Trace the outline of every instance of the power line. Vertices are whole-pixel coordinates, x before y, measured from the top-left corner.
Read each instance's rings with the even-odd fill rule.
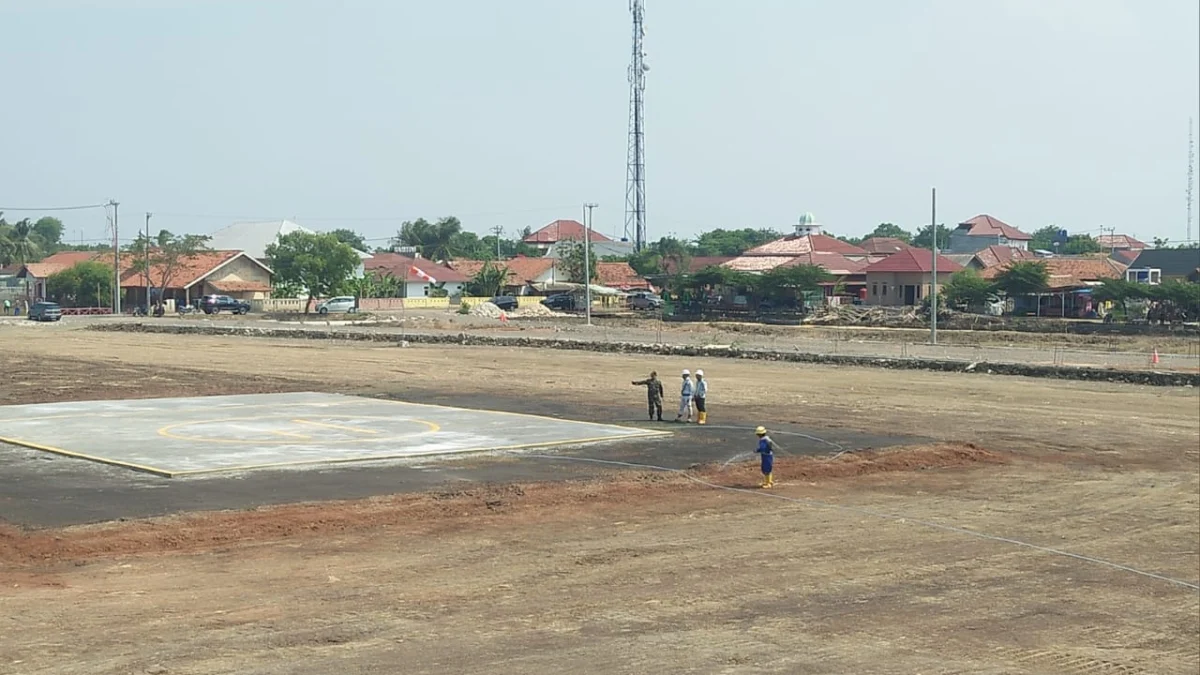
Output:
[[[39,212],[48,211],[62,211],[81,210],[102,208],[106,208],[110,204],[104,204],[83,205],[71,206],[47,207],[33,208],[35,207],[8,207],[0,206],[0,211],[22,211],[31,212],[35,211]]]

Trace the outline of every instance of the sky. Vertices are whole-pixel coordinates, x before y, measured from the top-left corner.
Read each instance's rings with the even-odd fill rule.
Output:
[[[0,0],[0,203],[7,217],[59,215],[71,240],[106,238],[105,211],[17,212],[10,209],[120,202],[122,238],[153,212],[152,230],[207,233],[239,220],[289,218],[314,229],[353,228],[382,245],[404,220],[455,215],[473,232],[502,226],[507,236],[561,218],[581,218],[583,202],[596,202],[595,229],[618,237],[624,230],[631,18],[626,0],[393,0],[367,1]],[[930,188],[938,188],[938,222],[956,223],[986,212],[1028,232],[1052,223],[1078,234],[1110,227],[1141,238],[1185,239],[1188,118],[1195,117],[1200,138],[1200,2],[1181,0],[646,0],[646,177],[648,238],[691,237],[710,228],[765,227],[787,230],[807,211],[833,234],[861,235],[883,221],[913,229],[931,221]]]

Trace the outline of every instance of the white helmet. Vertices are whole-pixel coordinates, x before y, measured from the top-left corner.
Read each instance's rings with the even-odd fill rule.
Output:
[[[682,372],[682,376],[690,376],[690,372],[688,369],[684,369]]]
[[[700,377],[704,376],[704,374],[703,370],[699,369],[695,372],[696,376]]]

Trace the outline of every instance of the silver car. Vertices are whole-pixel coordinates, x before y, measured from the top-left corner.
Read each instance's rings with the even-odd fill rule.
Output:
[[[326,300],[320,303],[315,307],[318,314],[341,313],[351,313],[356,312],[357,307],[357,303],[355,298],[351,296],[338,296]]]

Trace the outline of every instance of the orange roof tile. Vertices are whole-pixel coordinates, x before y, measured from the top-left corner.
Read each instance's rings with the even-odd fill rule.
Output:
[[[1002,236],[1010,240],[1023,241],[1033,240],[1031,236],[987,214],[982,214],[959,224],[958,229],[964,229],[969,236]]]
[[[580,241],[584,240],[585,227],[582,223],[571,219],[560,219],[552,222],[523,238],[523,242],[533,244],[552,244],[559,241],[574,240]],[[611,239],[593,229],[590,233],[590,241],[612,241]]]
[[[999,265],[1005,265],[1014,261],[1038,259],[1037,255],[1033,252],[1003,245],[993,245],[976,252],[974,256],[976,261],[985,269]]]
[[[435,279],[437,283],[448,282],[459,283],[469,281],[472,275],[468,276],[453,267],[440,264],[424,258],[416,258],[388,252],[375,254],[369,259],[363,261],[364,269],[369,271],[382,272],[393,276],[399,279],[407,279],[415,283],[419,279],[410,269],[414,267]]]
[[[597,283],[606,286],[619,289],[650,288],[649,282],[643,278],[626,262],[597,262]]]
[[[911,247],[911,245],[898,238],[886,237],[871,237],[864,240],[859,246],[869,254],[874,255],[880,254],[885,255],[889,255]]]
[[[742,256],[794,256],[807,254],[813,252],[836,253],[848,256],[868,256],[867,251],[861,248],[827,235],[819,234],[810,235],[789,235],[746,251]]]
[[[877,273],[932,273],[933,257],[932,251],[921,248],[909,248],[885,258],[866,267],[864,271],[866,274]],[[958,272],[964,268],[957,263],[940,255],[938,255],[938,274]]]

